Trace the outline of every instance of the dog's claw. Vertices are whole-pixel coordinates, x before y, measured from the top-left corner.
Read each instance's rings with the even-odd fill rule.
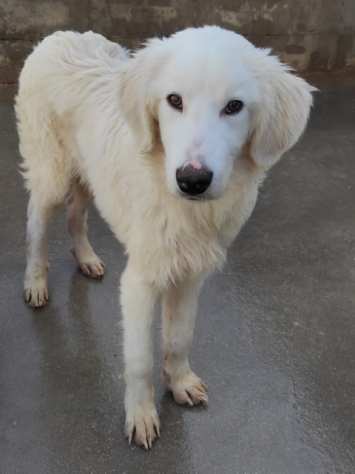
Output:
[[[175,380],[173,376],[170,376],[170,381],[167,388],[172,391],[175,401],[179,404],[186,404],[191,407],[195,405],[201,404],[206,407],[208,404],[207,385],[202,382],[202,380],[191,371],[183,376],[177,377]]]
[[[126,435],[130,446],[134,439],[135,444],[142,447],[146,450],[152,449],[151,448],[155,439],[160,437],[160,428],[158,416],[154,407],[147,409],[138,409],[133,416],[127,415],[126,426]]]
[[[24,299],[26,303],[30,306],[34,308],[40,308],[46,305],[49,299],[48,290],[45,284],[40,284],[36,283],[30,287],[26,287],[24,290]]]
[[[85,257],[79,257],[75,249],[71,249],[71,253],[77,262],[82,273],[86,276],[95,279],[99,279],[103,278],[105,271],[105,265],[97,255],[93,252],[89,255]]]

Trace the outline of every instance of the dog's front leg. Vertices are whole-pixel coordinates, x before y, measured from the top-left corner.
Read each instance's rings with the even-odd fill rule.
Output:
[[[202,403],[206,405],[208,401],[207,392],[207,387],[197,375],[191,370],[188,358],[190,349],[192,342],[198,303],[198,298],[203,278],[196,278],[170,287],[163,297],[163,337],[164,359],[164,375],[168,388],[172,391],[175,401],[180,404],[187,404],[191,406]]]
[[[123,318],[125,374],[126,388],[125,399],[126,421],[126,432],[130,443],[133,437],[136,443],[148,449],[159,434],[159,421],[154,402],[154,392],[152,380],[153,360],[151,333],[151,329],[154,313],[154,307],[158,294],[157,290],[144,280],[139,272],[129,261],[127,267],[122,276],[121,285],[121,301]]]

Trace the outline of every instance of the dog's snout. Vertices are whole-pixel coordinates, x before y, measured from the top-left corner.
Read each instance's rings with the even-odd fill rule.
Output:
[[[197,166],[193,163],[188,163],[187,165],[180,168],[176,171],[176,179],[179,187],[182,192],[188,195],[193,196],[199,195],[205,192],[211,184],[213,176],[213,172],[206,167],[201,165]]]

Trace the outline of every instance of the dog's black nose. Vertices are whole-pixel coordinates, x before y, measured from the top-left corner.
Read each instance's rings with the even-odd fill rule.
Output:
[[[213,174],[214,173],[207,168],[202,166],[198,168],[189,164],[176,170],[176,179],[179,187],[182,192],[191,196],[195,196],[204,193],[210,185],[212,181]]]

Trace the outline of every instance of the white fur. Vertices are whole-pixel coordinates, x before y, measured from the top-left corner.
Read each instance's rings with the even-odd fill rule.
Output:
[[[184,30],[167,39],[153,39],[131,57],[123,48],[94,33],[58,32],[44,39],[28,58],[21,73],[16,108],[24,175],[30,195],[28,218],[28,257],[25,280],[25,296],[30,305],[41,306],[47,301],[47,222],[55,206],[68,199],[68,226],[74,242],[74,253],[82,270],[90,276],[99,277],[103,275],[103,265],[92,249],[86,234],[86,205],[91,193],[97,207],[127,251],[128,261],[121,283],[121,298],[124,332],[124,351],[127,389],[125,398],[127,435],[146,447],[150,447],[159,430],[158,416],[155,409],[151,374],[153,365],[150,335],[154,305],[160,295],[163,299],[163,334],[166,382],[178,403],[207,403],[206,386],[190,369],[188,354],[191,343],[199,290],[206,275],[223,264],[228,247],[252,212],[257,197],[258,187],[266,172],[297,140],[303,131],[309,115],[312,87],[294,75],[266,50],[258,49],[241,36],[217,27]],[[175,178],[176,170],[188,160],[196,160],[213,170],[213,180],[202,201],[197,202],[184,199],[179,193]],[[239,115],[227,116],[221,112],[230,99],[242,100],[245,104]],[[172,108],[165,99],[171,92],[183,96],[184,110],[180,112]]]

